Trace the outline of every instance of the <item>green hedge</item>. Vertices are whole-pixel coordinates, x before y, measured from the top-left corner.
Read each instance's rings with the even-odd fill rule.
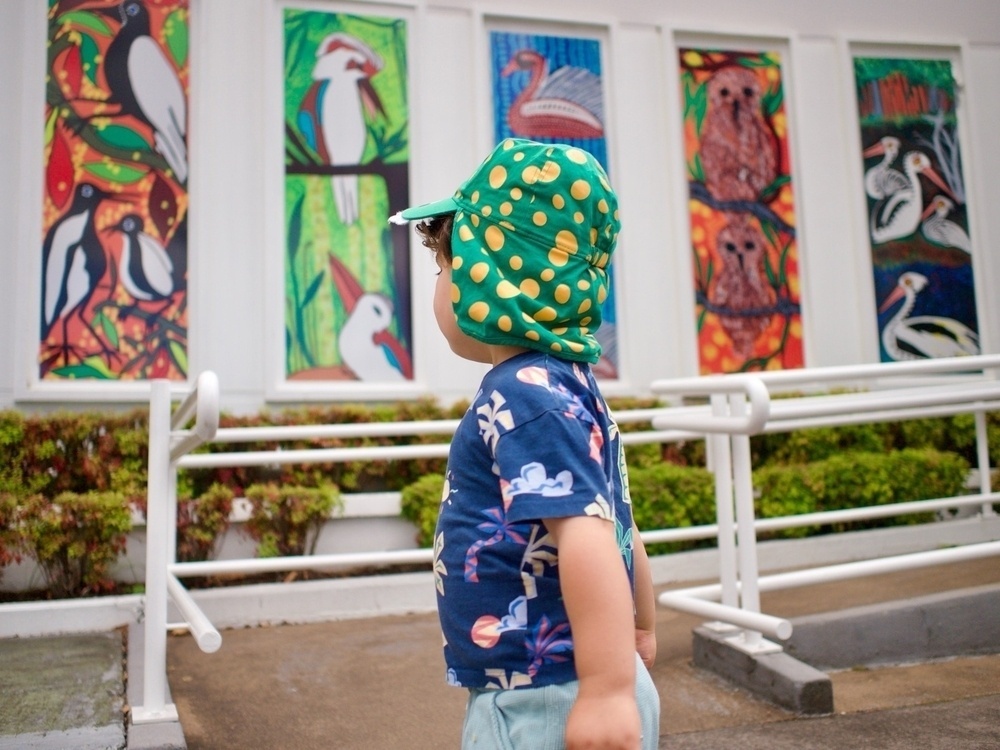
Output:
[[[86,493],[62,492],[51,501],[40,495],[31,495],[23,504],[17,520],[24,552],[36,560],[44,576],[48,593],[56,598],[102,593],[114,589],[115,584],[109,575],[110,568],[125,550],[126,536],[131,527],[131,513],[124,495],[114,492],[94,492]]]
[[[753,472],[753,483],[758,495],[754,510],[759,518],[775,517],[961,495],[969,468],[967,460],[959,456],[930,449],[906,449],[887,453],[849,453],[806,464],[763,467]],[[629,469],[629,481],[635,521],[640,530],[680,528],[711,524],[716,520],[713,474],[704,469],[661,463]],[[444,476],[431,474],[402,490],[402,513],[418,527],[418,544],[430,547],[444,486]],[[915,523],[930,520],[932,513],[809,528],[795,528],[764,535],[774,537],[793,537],[835,531]],[[649,552],[656,554],[714,544],[713,540],[705,542],[693,541],[653,545]]]
[[[116,548],[123,524],[118,508],[145,508],[149,417],[144,409],[119,412],[65,412],[31,415],[9,410],[0,413],[0,577],[5,566],[28,554],[44,565],[49,555],[63,555],[65,573],[52,573],[51,588],[90,594],[112,587],[96,547]],[[751,438],[756,485],[760,490],[757,513],[763,517],[959,493],[969,464],[976,463],[974,419],[970,414],[956,417],[807,430]],[[209,559],[216,541],[225,530],[232,499],[256,484],[341,491],[402,490],[404,515],[418,524],[422,544],[430,543],[443,485],[444,458],[392,462],[361,462],[183,470],[179,474],[178,554],[185,559]],[[714,500],[711,477],[705,470],[705,441],[693,440],[680,443],[626,446],[636,519],[641,528],[674,528],[714,522]],[[338,405],[220,418],[221,427],[356,423],[459,418],[467,404],[444,408],[427,399],[390,405]],[[94,508],[105,507],[110,537],[102,537],[101,524],[89,526],[89,558],[78,557],[78,541],[71,552],[57,552],[69,532],[52,521],[49,507],[55,504],[65,509],[63,523],[77,510],[87,516]],[[302,448],[435,443],[448,439],[440,434],[409,437],[283,442],[284,448]],[[198,452],[274,450],[276,442],[210,444]],[[990,413],[987,426],[993,465],[1000,464],[1000,413]],[[618,399],[610,403],[615,410],[653,407],[654,400]],[[691,542],[657,548],[654,552],[681,549],[709,542]],[[821,532],[827,529],[781,531],[782,536]],[[644,429],[642,425],[621,425],[624,432]],[[270,534],[267,548],[284,545]],[[902,519],[879,524],[921,520]]]
[[[764,518],[891,504],[959,495],[964,489],[970,465],[962,456],[930,449],[905,449],[886,453],[849,452],[810,463],[785,466],[766,466],[754,471],[754,487],[759,492],[754,504],[757,517]],[[761,538],[803,536],[820,533],[926,522],[933,519],[933,514],[916,514],[889,518],[827,525],[816,528],[794,528],[766,534]]]
[[[977,464],[974,415],[963,414],[950,417],[920,419],[907,421],[804,429],[789,433],[773,433],[751,437],[752,460],[755,467],[772,464],[800,464],[816,461],[847,452],[880,452],[913,448],[928,448],[960,455],[972,465]],[[987,413],[987,431],[991,466],[1000,465],[1000,412]]]

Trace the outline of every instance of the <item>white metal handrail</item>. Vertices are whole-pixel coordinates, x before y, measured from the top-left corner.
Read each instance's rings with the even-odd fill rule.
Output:
[[[167,596],[174,602],[202,650],[209,653],[221,647],[221,637],[181,582],[182,577],[308,570],[326,570],[357,566],[432,563],[433,550],[424,549],[180,563],[175,561],[176,529],[168,520],[176,517],[176,481],[177,469],[364,461],[383,461],[447,457],[449,442],[408,445],[372,445],[283,449],[281,443],[298,441],[432,435],[452,436],[459,420],[360,423],[329,425],[287,425],[219,429],[219,389],[214,373],[203,373],[194,389],[184,398],[171,417],[169,384],[164,381],[153,382],[150,406],[150,451],[147,523],[147,579],[144,616],[146,624],[144,656],[143,704],[132,708],[133,723],[176,720],[176,706],[166,703],[166,662]],[[280,443],[274,450],[197,453],[190,452],[209,441],[219,444],[269,442]],[[617,412],[619,424],[647,422],[657,409]],[[655,440],[700,437],[697,433],[670,431],[653,433]],[[194,418],[194,426],[185,427]]]
[[[956,362],[940,361],[813,371],[731,375],[655,382],[651,389],[660,396],[710,398],[706,404],[623,411],[615,414],[618,423],[651,423],[654,429],[621,433],[625,444],[661,443],[704,438],[708,439],[710,466],[716,477],[717,524],[683,529],[647,530],[640,534],[646,543],[718,537],[721,583],[711,595],[682,590],[660,596],[659,602],[743,627],[742,642],[749,651],[771,646],[760,641],[762,632],[783,640],[791,633],[789,622],[760,612],[759,593],[774,577],[757,578],[756,531],[981,505],[984,513],[1000,496],[990,490],[984,413],[1000,406],[1000,382],[983,379],[943,386],[912,386],[904,393],[850,394],[771,400],[771,388],[805,383],[832,384],[850,381],[1000,367],[1000,357],[975,357]],[[213,373],[204,373],[171,417],[169,383],[153,382],[150,406],[150,448],[145,617],[146,623],[143,704],[132,708],[135,724],[176,719],[176,707],[166,703],[166,619],[168,594],[180,611],[203,651],[210,652],[221,646],[221,637],[179,580],[191,576],[431,562],[431,549],[182,563],[175,562],[176,469],[446,457],[448,442],[408,445],[325,447],[192,454],[203,443],[275,442],[434,435],[451,436],[458,420],[330,425],[218,428],[219,386]],[[978,495],[770,519],[754,519],[749,444],[750,434],[834,424],[846,419],[867,422],[969,412],[976,413],[981,486]]]
[[[717,375],[698,379],[696,388],[684,390],[690,381],[654,381],[653,392],[673,396],[710,396],[714,413],[723,419],[717,426],[707,424],[709,455],[716,478],[717,524],[721,582],[711,590],[722,604],[706,602],[693,590],[671,591],[657,597],[662,605],[712,617],[745,628],[732,642],[750,653],[776,647],[761,639],[761,633],[784,639],[790,636],[790,624],[760,616],[761,581],[757,571],[756,531],[892,515],[968,505],[981,505],[983,515],[993,514],[992,506],[1000,497],[991,491],[985,413],[1000,406],[1000,382],[993,371],[1000,367],[1000,355],[972,357],[762,373],[758,375]],[[749,441],[750,434],[789,431],[802,428],[920,418],[970,412],[975,415],[980,493],[972,497],[913,502],[880,507],[810,514],[795,518],[758,520],[754,518]],[[807,384],[829,389],[848,382],[875,381],[881,389],[888,380],[946,374],[961,375],[963,379],[932,385],[920,381],[872,392],[797,397],[771,401],[747,399],[729,382],[755,379],[767,394]],[[865,567],[825,566],[802,575],[800,580],[827,581],[854,574]],[[883,566],[925,564],[946,559],[951,551],[935,550],[897,561],[883,558]],[[688,420],[676,424],[668,410],[653,418],[654,427],[661,430],[691,425]],[[981,545],[963,555],[997,555],[997,546]],[[754,425],[754,429],[733,429],[733,416]],[[754,419],[754,411],[764,414],[762,403],[768,404],[765,419]],[[768,578],[770,586],[774,580],[789,582],[797,578]]]

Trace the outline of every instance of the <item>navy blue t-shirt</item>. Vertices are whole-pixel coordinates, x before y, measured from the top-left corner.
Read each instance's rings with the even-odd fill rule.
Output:
[[[557,549],[540,519],[590,515],[614,522],[622,562],[632,580],[632,518],[625,461],[617,429],[588,366],[537,352],[526,352],[500,364],[487,373],[452,442],[442,503],[434,541],[434,571],[449,683],[467,687],[505,689],[558,684],[576,679],[572,635],[559,584]]]

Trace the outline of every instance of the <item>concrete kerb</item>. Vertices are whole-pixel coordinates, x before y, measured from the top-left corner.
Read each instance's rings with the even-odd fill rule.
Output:
[[[825,715],[833,712],[833,686],[828,675],[782,651],[771,653],[749,653],[738,646],[733,640],[733,631],[720,631],[704,626],[699,626],[693,630],[693,661],[696,666],[713,672],[767,700],[797,713],[807,715]]]
[[[786,652],[821,669],[827,670],[931,660],[955,656],[1000,653],[1000,585],[987,585],[897,602],[855,608],[793,619],[793,635],[785,645]]]
[[[1000,585],[989,585],[902,601],[855,608],[793,619],[793,635],[779,653],[749,653],[740,647],[733,633],[706,626],[697,627],[693,633],[693,660],[696,666],[713,672],[769,701],[800,714],[819,715],[832,713],[835,707],[832,682],[824,670],[926,661],[948,657],[1000,652],[1000,631],[995,626],[1000,620]]]

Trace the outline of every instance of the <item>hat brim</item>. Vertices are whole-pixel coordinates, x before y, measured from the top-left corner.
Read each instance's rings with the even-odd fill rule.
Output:
[[[403,224],[407,222],[456,212],[459,208],[453,196],[444,199],[408,208],[395,214],[389,218],[389,221],[396,224]]]

